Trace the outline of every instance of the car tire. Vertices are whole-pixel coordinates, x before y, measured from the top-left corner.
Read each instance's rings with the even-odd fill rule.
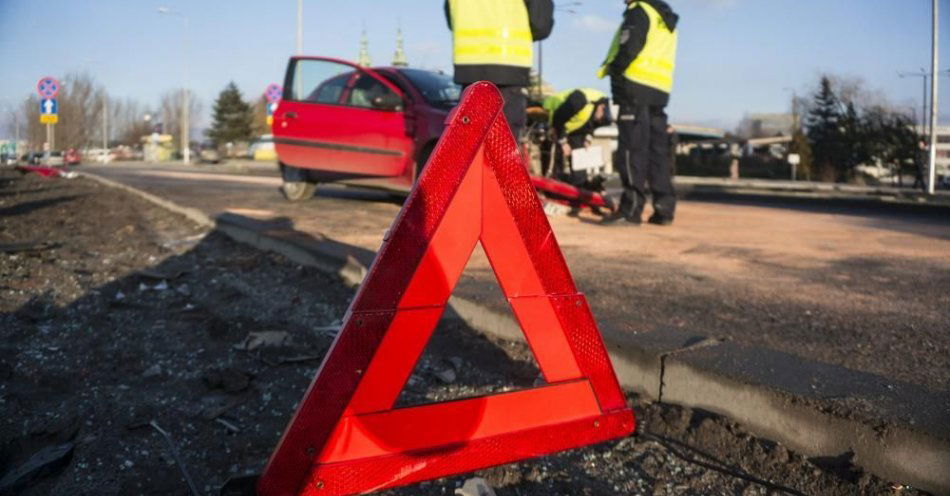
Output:
[[[307,200],[313,197],[317,185],[314,183],[297,181],[295,182],[285,182],[281,186],[281,191],[287,200],[294,202],[298,202]]]
[[[282,164],[280,164],[283,182],[280,188],[282,193],[288,201],[295,202],[305,201],[313,197],[318,183],[309,180],[305,170]]]

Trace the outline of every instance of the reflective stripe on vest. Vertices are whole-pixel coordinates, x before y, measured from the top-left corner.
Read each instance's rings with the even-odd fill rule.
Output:
[[[543,101],[543,107],[547,110],[548,114],[549,124],[553,122],[554,114],[561,105],[563,105],[574,91],[581,91],[584,95],[587,101],[583,108],[569,119],[565,124],[565,134],[569,134],[582,128],[589,121],[593,114],[595,109],[594,102],[604,99],[606,95],[599,91],[588,88],[580,88],[563,91],[548,97]]]
[[[531,68],[533,60],[532,37],[528,15],[524,0],[449,0],[454,42],[454,64],[459,65],[503,65]]]
[[[638,56],[624,71],[624,76],[631,81],[658,89],[666,93],[670,93],[672,89],[678,38],[678,32],[670,30],[657,10],[646,2],[631,2],[629,9],[641,7],[649,18],[649,29],[644,47]],[[598,77],[603,78],[607,73],[607,69],[619,50],[621,29],[617,30],[605,62],[598,73]]]

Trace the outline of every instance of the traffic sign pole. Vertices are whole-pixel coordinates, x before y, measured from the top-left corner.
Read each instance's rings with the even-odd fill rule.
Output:
[[[47,76],[39,80],[37,84],[37,91],[41,99],[40,104],[40,122],[46,124],[46,135],[45,158],[48,163],[55,146],[55,130],[53,126],[58,120],[58,106],[55,99],[59,92],[61,86],[58,80],[52,77]]]

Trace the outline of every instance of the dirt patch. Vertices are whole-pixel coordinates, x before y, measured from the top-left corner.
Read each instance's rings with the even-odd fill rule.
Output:
[[[7,493],[33,495],[190,494],[179,465],[184,466],[200,494],[216,494],[228,478],[260,472],[330,343],[353,293],[341,281],[274,255],[255,251],[127,194],[86,180],[49,180],[3,173],[0,177],[0,245],[0,438],[0,477]],[[501,495],[602,494],[891,494],[891,485],[851,467],[846,458],[810,461],[775,444],[757,439],[723,418],[668,406],[636,404],[640,436],[480,472]],[[456,322],[443,322],[400,399],[402,405],[532,386],[539,377],[525,345],[487,338]],[[451,494],[468,476],[459,476],[388,492],[392,494]],[[177,457],[161,431],[171,436]]]

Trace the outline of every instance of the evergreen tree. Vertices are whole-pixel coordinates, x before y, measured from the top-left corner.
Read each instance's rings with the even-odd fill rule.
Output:
[[[213,124],[206,134],[216,145],[220,146],[229,142],[249,141],[252,137],[252,126],[253,114],[250,105],[244,101],[241,93],[234,82],[230,82],[220,93],[213,106]]]
[[[831,81],[827,76],[822,76],[819,89],[813,98],[813,103],[807,113],[805,120],[808,140],[810,144],[816,172],[821,180],[835,180],[838,176],[836,170],[843,165],[844,135],[842,127],[842,116],[839,100],[832,90]]]
[[[854,173],[857,166],[871,161],[874,157],[875,136],[871,130],[866,116],[860,115],[853,102],[847,102],[844,112],[841,117],[841,153],[840,158],[836,164],[836,175],[838,181],[845,181],[854,177]]]
[[[801,129],[795,129],[792,135],[792,140],[789,146],[789,152],[799,154],[800,162],[796,169],[796,176],[801,179],[808,180],[812,180],[814,173],[813,159],[811,147],[807,137]]]
[[[913,127],[913,120],[908,115],[882,107],[874,107],[865,111],[863,119],[864,125],[864,140],[869,160],[875,163],[888,168],[897,178],[900,186],[903,186],[903,175],[909,173],[915,175],[920,175],[919,163],[919,137]]]

